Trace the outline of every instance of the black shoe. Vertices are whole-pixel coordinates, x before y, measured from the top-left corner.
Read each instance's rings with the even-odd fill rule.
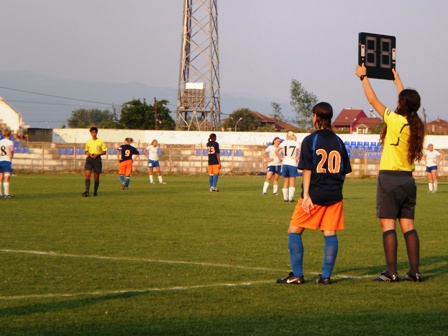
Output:
[[[82,197],[90,197],[90,194],[88,192],[84,192],[83,194],[82,192]]]
[[[323,279],[321,274],[319,274],[319,278],[315,280],[317,284],[330,285],[332,283],[331,279],[329,277],[325,278],[324,277]]]
[[[284,202],[289,202],[289,200],[288,199],[284,199]]]
[[[97,192],[93,192],[95,193],[92,195],[96,197],[98,195]]]
[[[382,272],[379,277],[373,279],[373,281],[382,282],[397,282],[399,281],[398,274],[392,275],[387,274],[386,272]]]
[[[304,276],[297,277],[292,273],[294,272],[290,272],[288,276],[283,279],[278,279],[277,278],[276,283],[281,284],[294,284],[298,285],[299,284],[303,284],[305,281]]]
[[[404,281],[408,281],[419,282],[423,281],[421,274],[421,273],[418,272],[413,275],[409,272],[407,272],[405,276],[400,280]]]

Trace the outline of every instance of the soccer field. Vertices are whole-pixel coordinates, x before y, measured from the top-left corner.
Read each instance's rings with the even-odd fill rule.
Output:
[[[0,335],[446,335],[448,328],[448,269],[447,222],[448,186],[441,183],[438,194],[428,194],[426,181],[418,181],[416,224],[421,243],[421,271],[425,281],[421,283],[375,283],[371,279],[385,269],[380,227],[375,215],[376,180],[347,180],[344,188],[345,230],[339,233],[339,251],[330,286],[317,285],[313,282],[322,269],[323,237],[319,231],[305,231],[303,238],[305,249],[304,269],[307,282],[303,285],[277,285],[275,279],[286,276],[290,270],[286,231],[295,203],[284,203],[281,196],[261,195],[264,176],[219,177],[219,193],[209,193],[207,176],[164,176],[167,185],[150,185],[147,176],[133,176],[129,190],[121,190],[118,175],[102,175],[98,197],[83,198],[83,175],[20,174],[11,178],[11,192],[17,197],[10,199],[0,199]],[[402,235],[399,230],[398,272],[401,276],[409,269]],[[296,199],[301,188],[298,179]]]

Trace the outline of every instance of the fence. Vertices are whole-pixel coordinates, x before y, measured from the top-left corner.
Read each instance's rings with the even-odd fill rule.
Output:
[[[83,172],[85,160],[84,145],[78,144],[32,143],[24,144],[17,142],[15,148],[15,155],[13,166],[15,170],[38,172]],[[204,144],[192,145],[180,145],[161,145],[161,153],[160,162],[164,173],[180,174],[205,174],[208,164],[207,151]],[[262,153],[266,146],[248,145],[232,145],[221,147],[222,174],[256,174],[266,171],[267,164],[262,160]],[[381,152],[380,144],[376,142],[346,142],[345,145],[349,154],[353,172],[349,175],[352,177],[373,176],[378,175]],[[107,154],[103,156],[103,171],[108,172],[115,172],[118,168],[116,150],[122,143],[107,143],[108,149]],[[134,164],[134,172],[147,172],[147,161],[143,153],[143,148],[139,148],[140,156]],[[424,165],[416,164],[415,177],[426,177]],[[448,176],[448,167],[443,160],[439,166],[439,176]]]

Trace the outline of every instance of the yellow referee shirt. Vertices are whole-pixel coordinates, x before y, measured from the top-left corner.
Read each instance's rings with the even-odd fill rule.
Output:
[[[415,167],[414,163],[409,163],[408,159],[409,145],[408,143],[410,135],[410,127],[405,117],[394,112],[386,108],[384,115],[384,121],[387,126],[387,132],[384,143],[380,164],[380,170],[399,171],[411,172],[414,171]]]
[[[97,138],[96,140],[91,139],[86,142],[85,151],[86,153],[87,151],[90,155],[95,154],[101,154],[106,151],[107,151],[107,147],[103,141]]]

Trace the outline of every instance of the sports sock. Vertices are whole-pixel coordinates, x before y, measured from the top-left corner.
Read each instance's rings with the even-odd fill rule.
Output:
[[[274,194],[278,193],[278,185],[274,184],[273,187],[273,192]]]
[[[89,193],[90,187],[90,179],[85,179],[85,190],[88,194]]]
[[[119,175],[120,181],[122,184],[125,183],[125,180],[123,175]]]
[[[415,273],[419,272],[419,252],[420,248],[419,239],[417,232],[415,229],[414,229],[405,233],[404,235],[406,246],[410,268],[410,273],[414,274],[415,276]]]
[[[3,182],[4,194],[5,195],[10,195],[9,188],[9,182]]]
[[[266,193],[269,186],[269,183],[268,182],[264,182],[263,187],[263,193]]]
[[[396,232],[395,230],[389,230],[384,232],[383,233],[383,244],[385,255],[387,268],[386,272],[390,275],[395,275],[397,271],[397,252],[398,244]]]
[[[284,200],[289,200],[288,195],[288,188],[284,188],[282,189],[283,195]]]
[[[325,236],[324,238],[325,242],[324,249],[324,257],[322,271],[322,278],[328,278],[331,276],[334,266],[338,252],[338,239],[336,235],[332,235],[334,236]]]
[[[428,183],[430,193],[431,192],[434,190],[434,186],[433,183]]]
[[[213,180],[212,184],[213,182],[213,187],[217,188],[218,179],[219,175],[215,174],[214,176],[213,174]]]
[[[99,180],[94,180],[94,193],[96,194],[98,190],[100,182]]]
[[[155,182],[153,180],[153,175],[149,175],[150,183],[151,183]]]
[[[163,179],[161,175],[159,175],[158,178],[159,183],[163,183]]]
[[[293,200],[294,199],[295,187],[289,187],[289,200]]]
[[[3,186],[4,182],[1,182],[0,187],[0,195],[2,195]]]
[[[211,189],[213,186],[213,175],[209,175],[209,185]]]
[[[438,188],[438,182],[435,182],[433,183],[434,187],[434,192],[437,192]]]
[[[125,183],[125,187],[128,187],[130,183],[130,176],[126,176]]]
[[[295,276],[299,277],[303,275],[303,260],[304,248],[301,235],[296,233],[288,233],[288,247],[289,251],[292,270]]]

